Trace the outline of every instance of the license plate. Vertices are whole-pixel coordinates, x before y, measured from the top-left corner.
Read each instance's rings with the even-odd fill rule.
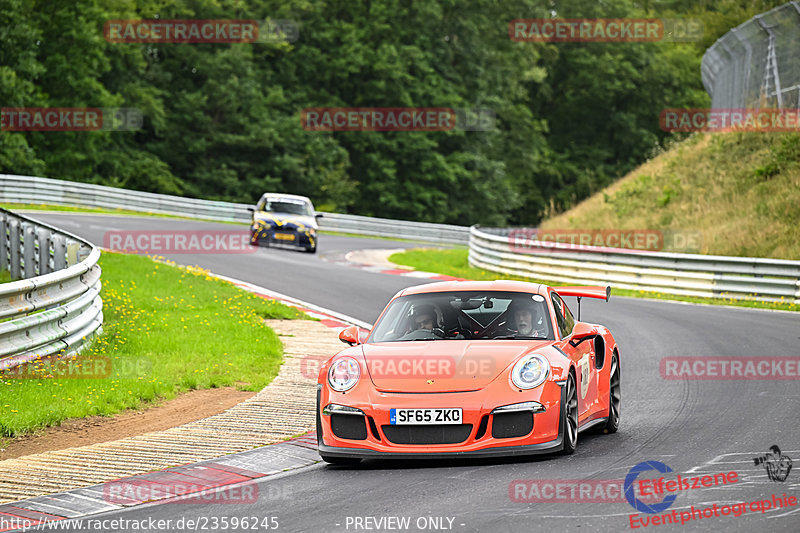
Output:
[[[284,233],[274,233],[274,238],[278,240],[292,240],[296,239],[294,234]]]
[[[462,408],[434,409],[396,409],[394,408],[390,410],[390,424],[395,425],[420,425],[429,424],[433,425],[448,424],[462,424]]]

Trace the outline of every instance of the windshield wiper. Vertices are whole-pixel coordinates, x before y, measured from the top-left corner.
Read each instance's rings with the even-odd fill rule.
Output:
[[[535,336],[510,335],[500,336],[488,338],[485,339],[489,340],[529,340],[547,340],[547,337]]]

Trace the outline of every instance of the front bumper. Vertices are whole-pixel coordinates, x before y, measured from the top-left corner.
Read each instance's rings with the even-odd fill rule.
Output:
[[[427,459],[468,458],[499,457],[521,456],[552,453],[559,451],[563,448],[563,434],[549,442],[531,445],[509,446],[501,446],[477,450],[441,452],[432,451],[410,452],[387,452],[365,449],[346,448],[329,446],[319,443],[319,452],[325,456],[341,458],[378,459]]]
[[[299,246],[309,248],[313,248],[316,244],[316,233],[308,229],[302,230],[270,227],[261,225],[250,228],[251,234],[250,244],[254,245],[265,246],[283,245],[288,246]]]
[[[527,434],[506,438],[497,438],[493,435],[494,417],[492,411],[497,407],[511,403],[504,397],[493,396],[485,391],[427,394],[398,394],[373,392],[381,401],[371,404],[354,402],[355,395],[343,395],[319,386],[317,397],[317,433],[319,453],[327,457],[337,458],[386,459],[433,459],[467,457],[497,457],[542,454],[560,451],[563,447],[565,420],[564,407],[566,390],[560,383],[548,381],[538,391],[526,391],[520,401],[537,401],[546,406],[547,412],[533,414],[533,429]],[[389,441],[383,426],[389,423],[389,408],[447,407],[452,404],[463,408],[463,423],[472,425],[466,440],[453,444],[399,444]],[[331,415],[322,414],[322,408],[331,403],[349,405],[363,411],[364,415],[338,415],[365,419],[366,437],[359,439],[338,438],[333,432]],[[496,405],[482,402],[494,398]],[[483,424],[484,417],[488,419],[488,423]]]

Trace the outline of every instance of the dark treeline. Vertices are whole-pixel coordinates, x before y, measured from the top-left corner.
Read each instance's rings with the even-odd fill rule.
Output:
[[[88,0],[0,0],[0,107],[128,107],[142,110],[144,126],[136,132],[0,132],[0,172],[68,179],[155,192],[252,203],[265,190],[309,195],[319,209],[386,217],[461,224],[530,224],[568,207],[617,178],[651,155],[667,139],[657,120],[664,107],[702,107],[710,103],[700,81],[700,60],[705,49],[727,30],[754,15],[782,3],[751,0],[643,0],[500,1],[492,0]],[[507,22],[517,18],[554,17],[695,17],[706,25],[703,40],[689,43],[549,43],[511,42]],[[300,112],[305,107],[490,107],[498,117],[493,131],[397,132],[308,132],[301,127]],[[109,43],[102,32],[107,19],[291,19],[300,25],[295,42],[217,44]]]

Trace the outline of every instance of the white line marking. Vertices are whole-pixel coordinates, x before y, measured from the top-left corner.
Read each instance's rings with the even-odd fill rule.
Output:
[[[372,325],[368,323],[341,313],[294,298],[248,282],[217,274],[209,273],[209,275],[238,285],[252,292],[274,298],[279,298],[307,308],[311,310],[320,312],[347,323],[355,325],[365,329],[371,329]]]

